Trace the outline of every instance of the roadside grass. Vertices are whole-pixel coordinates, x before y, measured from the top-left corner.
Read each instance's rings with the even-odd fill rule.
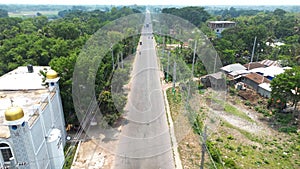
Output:
[[[72,145],[72,143],[66,143],[65,148],[64,146],[65,162],[63,168],[64,169],[70,169],[72,165],[72,161],[73,162],[76,151],[78,144],[77,142],[75,145]]]
[[[282,136],[278,137],[274,136],[258,138],[249,133],[239,129],[229,124],[229,125],[225,123],[209,138],[211,149],[219,152],[218,158],[220,158],[218,165],[223,167],[221,168],[264,168],[268,169],[279,168],[299,168],[300,166],[299,154],[300,146],[297,147],[297,141],[294,139],[289,140],[291,141],[283,140]],[[247,140],[251,140],[251,142],[241,140]]]
[[[222,119],[220,126],[215,130],[209,134],[207,142],[207,147],[217,168],[260,168],[269,169],[280,168],[284,169],[293,168],[300,168],[300,133],[290,133],[288,134],[275,131],[273,135],[257,135],[241,129]],[[201,147],[195,143],[199,142],[199,131],[194,130],[193,136],[181,141],[178,148],[182,160],[182,164],[188,168],[199,168],[199,159],[191,157],[201,158]],[[242,119],[255,123],[257,122],[246,115],[246,114],[230,104],[226,102],[210,98],[211,100],[224,105],[224,111]],[[174,96],[171,89],[167,91],[171,112],[171,114],[180,112],[181,97],[177,92]],[[206,155],[205,168],[214,168],[214,167]],[[288,118],[287,119],[281,118],[276,122],[282,124],[287,124]],[[199,114],[207,114],[208,109],[202,108]],[[200,116],[197,121],[201,122]]]

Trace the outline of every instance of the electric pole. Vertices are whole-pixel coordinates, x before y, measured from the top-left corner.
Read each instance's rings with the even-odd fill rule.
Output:
[[[204,169],[204,163],[205,157],[206,147],[207,133],[206,134],[207,130],[207,128],[205,125],[204,130],[202,137],[203,137],[202,150],[201,162],[200,169]]]
[[[113,72],[115,70],[114,61],[114,56],[113,49],[113,45],[111,45],[112,59]]]
[[[174,60],[173,74],[173,93],[175,96],[175,90],[176,76],[176,63]]]
[[[170,51],[168,52],[168,56],[167,69],[166,80],[168,83],[169,71],[169,64],[170,58],[169,60],[170,56]]]

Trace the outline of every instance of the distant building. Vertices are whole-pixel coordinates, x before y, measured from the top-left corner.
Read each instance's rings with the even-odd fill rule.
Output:
[[[222,31],[228,28],[231,28],[236,26],[236,22],[230,21],[210,21],[209,20],[208,25],[217,35],[217,36],[221,36]]]
[[[58,83],[59,79],[58,74],[49,67],[35,66],[29,66],[27,67],[20,67],[0,77],[0,168],[37,169],[62,169],[64,162],[64,153],[63,149],[66,141],[65,125],[59,87]],[[41,71],[46,72],[46,78],[39,72]],[[44,85],[46,83],[49,85]]]

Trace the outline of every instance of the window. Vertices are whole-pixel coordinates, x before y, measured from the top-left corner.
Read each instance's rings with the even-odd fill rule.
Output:
[[[9,160],[12,156],[13,158],[11,150],[8,144],[4,143],[0,143],[0,148],[1,152],[4,162],[8,162],[11,160]]]

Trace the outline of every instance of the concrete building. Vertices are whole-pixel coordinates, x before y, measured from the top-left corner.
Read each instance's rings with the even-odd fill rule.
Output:
[[[217,35],[217,36],[221,36],[222,31],[228,28],[231,28],[236,26],[236,22],[230,21],[210,21],[209,20],[208,25]]]
[[[61,169],[64,163],[64,149],[66,135],[64,118],[58,82],[59,80],[58,74],[49,67],[35,66],[29,66],[27,67],[20,67],[0,77],[0,168],[35,169]],[[42,72],[46,72],[46,77],[44,77]]]

